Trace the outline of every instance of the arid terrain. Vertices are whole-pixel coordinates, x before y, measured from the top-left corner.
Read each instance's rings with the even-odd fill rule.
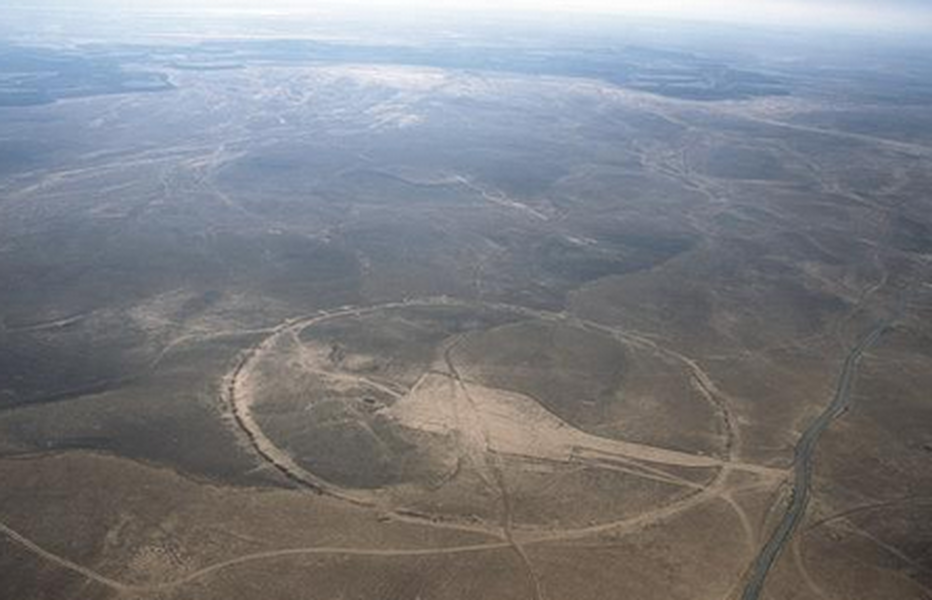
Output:
[[[862,65],[721,57],[633,45],[606,50],[517,50],[501,61],[493,50],[423,50],[300,41],[184,41],[70,47],[0,46],[0,599],[317,600],[606,600],[932,600],[932,76],[919,58],[891,54]]]

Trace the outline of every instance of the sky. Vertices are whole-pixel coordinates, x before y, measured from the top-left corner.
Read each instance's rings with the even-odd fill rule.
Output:
[[[374,10],[411,11],[442,8],[455,10],[488,11],[500,10],[591,13],[666,17],[731,22],[743,22],[785,26],[852,28],[886,30],[907,29],[932,31],[932,0],[342,0],[336,4],[331,0],[328,6],[357,11]],[[281,14],[286,13],[309,13],[328,5],[326,1],[302,0],[0,0],[0,6],[36,6],[52,4],[69,8],[77,8],[108,5],[120,9],[206,11],[215,12],[238,11]]]

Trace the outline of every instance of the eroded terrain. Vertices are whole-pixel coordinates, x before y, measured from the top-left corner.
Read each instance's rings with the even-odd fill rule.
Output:
[[[876,97],[850,97],[846,105],[793,70],[754,77],[737,89],[716,84],[696,96],[696,80],[715,64],[680,57],[650,70],[653,54],[629,50],[626,77],[613,79],[601,71],[539,73],[531,58],[505,69],[479,64],[372,64],[353,52],[307,62],[279,49],[221,45],[207,53],[160,49],[136,66],[171,86],[149,93],[111,93],[0,109],[0,541],[0,598],[51,598],[294,598],[737,599],[755,575],[755,561],[799,498],[800,443],[836,398],[840,409],[813,445],[805,508],[771,567],[761,599],[932,599],[930,382],[932,303],[930,287],[932,148],[921,134],[929,109],[895,110]],[[887,115],[870,126],[849,126],[864,111]]]

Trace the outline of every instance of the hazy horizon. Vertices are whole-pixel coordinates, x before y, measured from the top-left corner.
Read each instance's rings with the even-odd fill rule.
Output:
[[[932,600],[932,60],[932,9],[917,0],[344,0],[0,0],[0,404],[0,600]]]
[[[374,16],[389,12],[404,16],[418,12],[438,13],[452,11],[491,12],[602,14],[765,25],[794,28],[841,29],[884,32],[895,31],[924,31],[932,27],[932,5],[916,0],[901,0],[882,2],[871,0],[818,0],[805,2],[797,0],[698,0],[687,3],[670,0],[584,0],[568,3],[557,0],[510,0],[503,2],[488,0],[455,0],[439,3],[422,0],[352,0],[338,3],[289,0],[274,0],[259,3],[253,0],[124,0],[83,0],[79,1],[47,0],[25,3],[19,0],[0,2],[0,7],[21,10],[102,10],[128,12],[174,12],[218,14],[225,13],[279,15],[326,13],[331,14],[347,13]]]

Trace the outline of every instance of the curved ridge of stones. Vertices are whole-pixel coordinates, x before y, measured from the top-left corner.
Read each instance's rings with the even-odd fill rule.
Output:
[[[602,331],[629,343],[647,346],[685,362],[700,385],[711,395],[720,393],[696,364],[685,356],[666,349],[649,339],[566,315],[498,303],[476,303],[440,297],[362,307],[342,307],[307,317],[290,319],[271,329],[268,337],[243,352],[223,381],[220,398],[229,406],[232,419],[253,450],[270,466],[295,485],[321,495],[328,495],[355,505],[384,511],[396,520],[485,534],[493,539],[486,543],[432,548],[390,548],[314,547],[288,548],[248,554],[212,564],[174,579],[148,584],[138,584],[115,579],[47,550],[23,534],[0,522],[0,534],[43,559],[120,593],[156,593],[189,584],[219,571],[253,562],[291,556],[316,555],[404,556],[448,555],[519,548],[522,553],[529,546],[572,541],[603,533],[626,534],[674,517],[684,511],[716,499],[729,501],[728,476],[734,469],[744,470],[761,476],[763,481],[740,489],[765,486],[786,475],[783,470],[734,462],[732,444],[728,442],[728,460],[723,460],[660,449],[668,456],[692,456],[707,466],[718,467],[718,472],[710,482],[701,484],[676,477],[642,463],[643,457],[625,459],[633,468],[628,471],[636,475],[662,474],[692,489],[689,494],[662,506],[636,515],[599,524],[563,530],[517,531],[510,524],[506,532],[468,523],[445,521],[438,516],[419,513],[401,508],[389,509],[376,494],[360,493],[335,486],[301,467],[267,438],[252,417],[247,407],[238,402],[237,384],[250,363],[281,334],[316,323],[344,316],[358,316],[381,310],[417,306],[483,306],[552,321],[564,321]],[[735,436],[723,410],[728,440]],[[540,598],[539,583],[535,582],[535,596]],[[532,569],[529,576],[537,579]]]
[[[331,483],[297,464],[293,458],[269,439],[251,414],[249,399],[240,391],[242,379],[255,359],[282,335],[296,332],[316,324],[348,316],[358,317],[381,311],[402,308],[441,306],[479,307],[517,314],[550,322],[561,322],[606,334],[623,343],[647,347],[667,355],[686,365],[703,397],[714,406],[723,425],[727,458],[723,459],[640,444],[617,441],[628,461],[639,470],[649,473],[653,470],[648,464],[666,464],[704,468],[717,468],[720,472],[707,484],[682,483],[695,489],[686,498],[674,501],[669,506],[678,506],[694,497],[702,498],[724,494],[728,474],[735,470],[746,471],[771,480],[786,477],[786,470],[738,462],[734,456],[735,436],[732,420],[719,391],[694,361],[678,353],[664,348],[647,338],[573,316],[502,303],[466,301],[442,296],[363,306],[345,306],[304,317],[289,319],[272,329],[270,335],[246,351],[226,378],[222,395],[238,428],[254,451],[268,464],[288,480],[315,493],[331,496],[358,506],[372,508],[399,520],[416,522],[433,526],[479,532],[505,539],[500,529],[472,521],[458,520],[404,508],[392,507],[378,491],[349,489]],[[598,525],[529,535],[527,539],[550,539],[553,533],[574,537],[604,530]],[[553,417],[559,418],[540,407]]]

